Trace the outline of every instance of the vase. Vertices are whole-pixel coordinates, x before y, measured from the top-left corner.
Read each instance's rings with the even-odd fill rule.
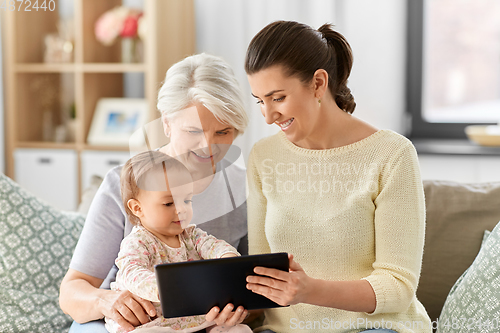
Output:
[[[124,63],[137,63],[142,62],[142,45],[141,41],[137,38],[122,38],[121,43],[122,51],[121,49],[122,61]]]
[[[75,142],[76,140],[77,123],[76,119],[72,119],[74,118],[67,120],[66,125],[67,136],[66,139],[67,142]]]
[[[53,114],[50,110],[46,110],[43,112],[42,127],[42,131],[43,141],[50,142],[54,141],[54,131]]]

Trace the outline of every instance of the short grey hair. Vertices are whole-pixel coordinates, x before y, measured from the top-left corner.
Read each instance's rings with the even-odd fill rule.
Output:
[[[241,91],[232,69],[223,59],[204,53],[187,57],[171,66],[159,91],[158,95],[157,108],[166,119],[171,119],[178,112],[196,103],[204,105],[220,122],[228,124],[236,129],[237,135],[243,133],[248,124],[248,118],[243,104]]]

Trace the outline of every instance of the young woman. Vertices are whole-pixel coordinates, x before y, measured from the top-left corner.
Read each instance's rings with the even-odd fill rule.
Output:
[[[277,21],[268,25],[255,36],[248,47],[245,66],[252,92],[267,123],[280,126],[281,132],[256,143],[250,155],[247,174],[249,191],[248,204],[249,247],[251,254],[282,251],[290,253],[290,271],[286,272],[256,267],[256,276],[249,276],[247,288],[287,307],[265,310],[265,322],[260,329],[281,332],[299,331],[358,332],[370,329],[377,329],[389,332],[431,332],[430,320],[423,306],[415,297],[420,272],[424,240],[425,216],[424,198],[416,152],[409,140],[391,130],[379,130],[352,115],[356,105],[347,84],[353,60],[350,46],[343,36],[325,24],[317,30],[296,22]]]
[[[208,233],[231,244],[242,254],[247,254],[247,237],[245,179],[245,170],[224,158],[235,137],[243,132],[248,122],[241,98],[241,94],[232,70],[222,59],[204,53],[188,57],[174,65],[167,72],[165,80],[159,92],[157,106],[161,113],[166,136],[170,137],[170,143],[159,150],[183,162],[192,175],[194,189],[192,222]],[[139,325],[149,322],[149,318],[156,315],[154,306],[149,302],[126,291],[109,291],[110,282],[114,280],[117,269],[114,264],[117,257],[122,239],[131,232],[132,227],[121,200],[120,189],[120,173],[122,165],[108,172],[92,203],[82,232],[67,273],[61,284],[60,293],[60,307],[75,320],[70,332],[87,332],[91,333],[106,332],[102,318],[110,318],[129,331]],[[207,314],[207,320],[222,324],[231,314],[231,306]]]

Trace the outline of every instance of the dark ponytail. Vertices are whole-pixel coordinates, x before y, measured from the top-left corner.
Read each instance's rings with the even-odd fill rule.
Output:
[[[354,111],[356,104],[350,90],[347,86],[347,81],[351,71],[353,63],[352,51],[350,46],[344,36],[339,33],[334,31],[331,24],[323,24],[318,30],[326,40],[333,59],[335,59],[336,66],[334,68],[335,73],[332,77],[336,78],[334,85],[330,86],[331,91],[338,106],[350,114]]]
[[[302,82],[307,83],[311,81],[316,70],[323,69],[328,72],[329,80],[329,89],[337,104],[340,108],[349,113],[353,112],[356,105],[350,90],[347,86],[347,82],[353,63],[352,51],[346,39],[339,33],[333,30],[331,24],[325,24],[316,31],[307,25],[292,21],[276,21],[263,28],[252,40],[248,48],[245,60],[245,70],[249,75],[275,65],[280,65],[284,67],[288,76],[297,76]]]

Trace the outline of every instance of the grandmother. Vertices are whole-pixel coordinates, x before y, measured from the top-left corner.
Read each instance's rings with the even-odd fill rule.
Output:
[[[245,130],[248,120],[243,104],[240,91],[232,69],[220,58],[205,53],[188,57],[172,66],[167,72],[165,80],[159,92],[157,107],[160,111],[165,135],[170,138],[169,144],[160,148],[160,151],[182,161],[191,173],[194,181],[194,195],[192,201],[194,215],[192,222],[207,232],[230,243],[242,254],[248,254],[246,205],[245,192],[245,170],[225,158],[234,139]],[[118,166],[108,172],[91,205],[78,243],[68,270],[61,284],[59,298],[61,309],[75,320],[69,332],[105,332],[103,316],[111,318],[125,328],[130,329],[147,322],[156,315],[152,303],[126,291],[110,291],[109,284],[114,280],[117,269],[114,264],[123,238],[130,233],[132,227],[125,212],[120,195],[120,173],[122,166]],[[224,322],[231,314],[231,308],[227,307],[218,313],[208,313],[207,318]]]

